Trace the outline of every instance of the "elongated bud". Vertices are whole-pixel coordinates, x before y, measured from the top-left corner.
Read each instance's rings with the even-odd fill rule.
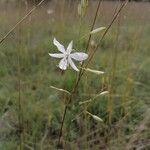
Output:
[[[94,120],[101,122],[103,122],[103,120],[99,117],[90,113],[87,111],[85,112],[90,115]]]
[[[94,34],[106,29],[106,27],[98,27],[100,28],[95,29],[90,32],[90,34]]]
[[[99,94],[101,95],[106,95],[110,92],[106,91],[104,91]]]
[[[71,95],[71,93],[69,91],[59,88],[52,86],[49,87],[58,91],[67,93],[67,94]]]
[[[104,74],[104,72],[102,71],[92,69],[88,68],[81,68],[84,69],[86,71],[99,75]]]
[[[91,116],[93,117],[93,119],[97,120],[95,121],[103,122],[103,120],[99,117],[95,115]]]

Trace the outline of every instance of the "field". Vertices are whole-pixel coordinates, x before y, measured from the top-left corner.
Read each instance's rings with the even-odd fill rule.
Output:
[[[62,1],[52,1],[51,3],[43,4],[39,7],[11,32],[11,33],[0,45],[0,150],[53,150],[57,149],[72,150],[150,150],[150,104],[149,100],[150,96],[150,15],[150,4],[145,2],[129,2],[121,11],[102,40],[100,40],[106,30],[92,34],[90,42],[88,42],[90,30],[93,22],[98,4],[98,1],[90,1],[88,5],[82,10],[86,13],[79,16],[78,3],[77,1],[73,3],[64,0]],[[88,56],[97,48],[93,58],[90,60],[87,68],[80,67],[81,63],[76,63],[77,67],[84,73],[74,93],[72,92],[75,84],[78,80],[79,72],[74,71],[70,66],[66,71],[61,71],[58,67],[59,60],[49,56],[48,53],[57,53],[58,51],[53,42],[54,37],[66,47],[72,39],[75,51],[85,52],[88,44]],[[33,7],[19,3],[17,4],[0,5],[0,39],[14,26],[16,22],[26,14]],[[114,13],[118,11],[122,3],[118,1],[114,2],[106,2],[102,1],[96,19],[94,29],[101,27],[108,27],[114,17]],[[67,104],[67,111],[63,125],[61,139],[59,145],[58,144],[60,130],[63,114]],[[101,71],[105,73],[97,72]]]

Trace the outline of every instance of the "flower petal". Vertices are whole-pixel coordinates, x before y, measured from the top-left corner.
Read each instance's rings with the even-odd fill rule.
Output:
[[[79,71],[77,67],[75,65],[71,58],[72,57],[68,57],[68,61],[70,65],[75,71]]]
[[[66,70],[68,65],[67,59],[65,58],[61,59],[61,60],[59,64],[59,68],[63,70]]]
[[[88,58],[88,54],[81,52],[76,52],[71,54],[70,53],[70,57],[78,61],[82,61],[87,59]]]
[[[73,45],[73,41],[71,41],[68,46],[67,49],[67,54],[70,54],[72,50]]]
[[[65,57],[65,55],[61,53],[55,53],[53,54],[49,53],[50,56],[56,58],[61,58]]]
[[[64,46],[57,41],[56,38],[54,38],[53,43],[56,47],[57,45],[57,47],[60,52],[65,53],[65,49]]]

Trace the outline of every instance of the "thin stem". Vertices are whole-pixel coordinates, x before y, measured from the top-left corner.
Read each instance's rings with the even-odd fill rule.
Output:
[[[99,1],[96,11],[92,26],[91,27],[90,32],[93,30],[97,19],[99,10],[101,5],[102,0],[99,0]],[[73,90],[75,92],[78,85],[80,81],[80,77],[82,74],[82,68],[81,70],[80,68],[79,74],[77,78],[77,80]],[[91,33],[88,39],[86,50],[85,52],[88,52],[89,46],[92,36]],[[83,67],[84,63],[84,61],[81,66],[81,68]]]
[[[19,109],[18,113],[19,123],[19,127],[20,141],[20,149],[22,149],[22,138],[21,134],[22,130],[22,119],[21,115],[22,117],[21,112],[21,87],[20,74],[20,57],[18,54],[18,109]]]
[[[109,95],[108,98],[109,96],[108,103],[108,109],[107,107],[109,115],[108,116],[108,122],[110,126],[112,122],[113,105],[113,100],[114,86],[114,82],[116,70],[118,55],[118,46],[119,42],[118,44],[120,30],[121,12],[120,15],[119,14],[118,19],[116,35],[114,47],[114,51],[112,55],[113,55],[112,64],[112,73],[111,71],[109,79],[108,83],[109,81],[108,85],[109,83],[108,87],[109,91]],[[118,3],[120,3],[120,0],[119,1]]]
[[[104,0],[99,0],[99,1],[96,11],[94,18],[93,23],[91,27],[90,32],[93,30],[97,19],[99,10],[101,5],[101,2]],[[88,39],[86,50],[87,53],[89,46],[91,39],[92,36],[91,33]]]
[[[58,142],[57,147],[58,150],[59,148],[61,139],[63,127],[67,111],[68,107],[68,106],[72,100],[72,97],[76,91],[79,81],[80,80],[76,80],[78,81],[76,82],[73,88],[72,92],[66,105],[64,111],[62,120],[60,129]],[[100,0],[97,7],[95,15],[92,26],[91,25],[91,30],[90,30],[91,32],[94,28],[98,15],[98,13],[102,0]],[[90,34],[88,41],[86,49],[86,51],[88,51],[89,45],[91,39],[91,35]],[[78,79],[79,77],[81,73],[81,71],[80,69],[79,76],[76,78]]]
[[[20,150],[24,149],[22,147],[23,139],[22,141],[23,137],[22,139],[23,134],[22,134],[24,129],[23,128],[23,114],[22,109],[21,94],[21,85],[20,72],[21,74],[20,69],[20,56],[18,56],[18,105],[19,113],[18,111],[19,115],[18,113],[19,121],[19,127],[20,141]]]
[[[99,44],[98,44],[93,52],[89,58],[87,63],[86,64],[84,68],[86,68],[88,66],[94,55],[101,43],[101,42],[104,38],[113,24],[115,20],[116,20],[119,15],[121,11],[126,5],[128,1],[129,0],[126,0],[121,6],[119,10],[115,13],[112,20],[107,28],[101,38]],[[82,68],[81,67],[77,80],[75,87],[76,90],[77,88],[79,83],[85,71],[83,70],[82,69]],[[80,66],[82,67],[84,65]]]
[[[76,82],[74,87],[72,91],[72,93],[69,99],[67,105],[66,103],[65,109],[63,115],[63,117],[60,130],[59,134],[59,138],[58,142],[57,149],[59,149],[60,141],[62,134],[63,127],[67,111],[68,107],[68,106],[70,103],[72,99],[73,94],[76,92],[78,85],[84,73],[84,70],[82,73],[82,69],[81,67],[79,74],[79,75]],[[128,2],[128,0],[126,0],[121,6],[119,10],[115,13],[112,20],[106,30],[102,36],[100,40],[100,42],[95,49],[91,55],[86,65],[85,64],[85,68],[87,67],[94,55],[100,45],[101,42],[104,38],[113,24],[114,22],[117,18],[121,11],[126,5]]]
[[[101,5],[101,2],[104,0],[99,0],[99,1],[96,11],[94,18],[93,23],[91,27],[90,32],[93,30],[97,19],[99,10]],[[80,77],[82,73],[82,68],[81,70],[80,68],[79,74],[76,81],[73,91],[73,93],[75,93],[77,88],[80,81]],[[88,52],[89,46],[92,36],[90,33],[88,40],[86,50],[85,52]],[[84,63],[84,61],[81,66],[81,68],[83,67]]]
[[[60,144],[62,133],[64,123],[66,114],[67,113],[68,105],[66,103],[65,107],[62,120],[61,125],[59,132],[59,137],[57,146],[57,150],[59,149],[60,145]]]
[[[22,107],[23,105],[21,95],[21,66],[20,62],[21,62],[20,56],[21,52],[20,49],[21,51],[21,39],[19,38],[18,41],[18,103],[19,115],[18,113],[19,117],[18,115],[19,119],[19,124],[20,140],[20,150],[23,150],[24,148],[24,144],[23,144],[25,140],[24,139],[24,120],[23,107]],[[19,2],[19,16],[21,15],[21,11],[22,7],[21,2]],[[21,37],[21,27],[19,24],[18,33],[18,37],[20,37]]]
[[[103,40],[108,32],[112,26],[114,22],[118,17],[123,8],[127,5],[128,1],[129,0],[126,0],[121,6],[119,9],[114,15],[112,20],[105,31],[101,38],[99,43],[96,47],[92,54],[90,56],[84,68],[86,68],[88,66],[92,59],[95,53]],[[81,77],[80,75],[78,80],[80,80],[84,73],[84,69],[81,75]]]
[[[19,27],[17,26],[19,25],[29,16],[42,4],[45,0],[41,0],[38,4],[31,9],[28,13],[15,24],[5,35],[0,41],[0,45],[12,32],[13,31],[17,28],[15,27]]]

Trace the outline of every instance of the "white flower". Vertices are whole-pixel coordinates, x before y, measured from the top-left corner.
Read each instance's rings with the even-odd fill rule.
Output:
[[[56,53],[52,54],[50,53],[48,54],[52,57],[59,58],[61,58],[59,65],[59,68],[63,70],[66,70],[69,65],[74,69],[74,70],[79,71],[75,64],[74,63],[72,59],[76,60],[77,61],[82,61],[87,59],[88,57],[89,56],[85,53],[81,52],[77,52],[71,53],[73,49],[72,50],[73,46],[73,41],[70,42],[66,50],[65,49],[63,45],[61,44],[54,38],[53,43],[58,49],[58,51],[62,52],[60,53]]]

